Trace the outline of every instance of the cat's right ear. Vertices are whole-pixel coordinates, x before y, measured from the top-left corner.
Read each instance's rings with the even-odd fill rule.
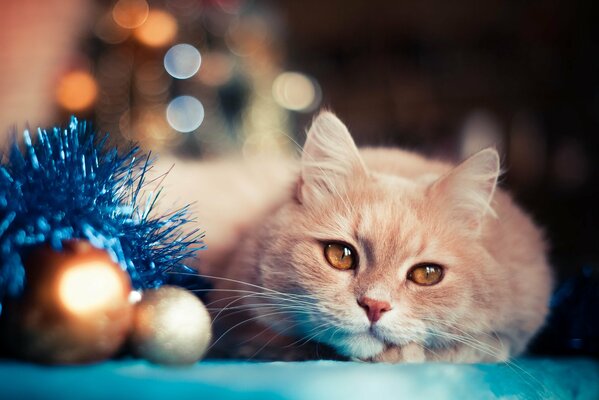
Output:
[[[346,190],[345,185],[349,184],[350,180],[366,173],[366,168],[361,158],[358,150],[346,126],[333,114],[329,112],[321,112],[316,118],[308,132],[306,142],[303,149],[301,161],[301,176],[298,184],[297,197],[300,203],[320,199],[328,195],[338,196]]]
[[[500,158],[497,151],[493,148],[486,148],[471,156],[435,182],[429,187],[429,192],[437,206],[456,221],[467,224],[475,234],[480,233],[481,223],[486,214],[495,215],[492,205],[493,196],[496,189],[498,178],[501,172],[500,165]]]

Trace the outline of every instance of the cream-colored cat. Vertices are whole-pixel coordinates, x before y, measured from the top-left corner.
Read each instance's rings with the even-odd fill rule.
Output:
[[[431,360],[463,362],[500,361],[520,354],[545,320],[551,287],[551,275],[541,232],[502,190],[496,188],[501,163],[495,149],[484,149],[455,167],[397,149],[357,149],[345,125],[332,114],[324,111],[314,120],[300,160],[261,160],[244,164],[224,161],[192,164],[176,164],[166,183],[166,193],[176,194],[180,201],[196,201],[197,220],[206,230],[208,250],[200,253],[199,272],[214,277],[208,304],[216,319],[214,348],[235,355],[291,359],[318,356],[325,347],[344,357],[370,361],[409,362]]]

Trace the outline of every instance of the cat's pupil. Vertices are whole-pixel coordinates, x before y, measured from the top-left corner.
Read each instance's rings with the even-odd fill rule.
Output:
[[[438,283],[442,280],[443,276],[443,269],[440,265],[434,264],[418,264],[410,269],[407,278],[411,281],[419,285],[428,286],[433,285]]]
[[[355,260],[354,253],[349,245],[346,245],[338,243],[330,243],[325,246],[325,257],[330,265],[337,269],[344,270],[351,269],[355,267]]]

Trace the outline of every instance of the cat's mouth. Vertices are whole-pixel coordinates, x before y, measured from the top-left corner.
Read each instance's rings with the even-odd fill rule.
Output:
[[[386,331],[384,327],[373,325],[357,330],[335,330],[335,335],[324,335],[317,340],[334,347],[341,355],[352,358],[364,360],[372,358],[390,348],[399,346],[393,337],[389,337],[390,332]]]
[[[368,334],[379,341],[383,343],[386,349],[387,348],[394,345],[394,343],[390,342],[380,331],[377,327],[376,325],[371,325],[368,330]]]

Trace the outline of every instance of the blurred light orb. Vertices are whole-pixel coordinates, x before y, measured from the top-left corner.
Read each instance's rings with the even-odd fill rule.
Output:
[[[90,107],[96,100],[98,92],[98,86],[94,78],[88,72],[82,71],[74,71],[66,74],[59,80],[56,91],[56,98],[59,104],[65,109],[71,111],[81,111]]]
[[[95,25],[94,30],[95,35],[103,41],[110,44],[116,44],[121,43],[127,39],[130,34],[130,30],[124,28],[116,23],[112,15],[113,14],[109,12],[100,17]]]
[[[167,120],[170,126],[177,131],[185,133],[192,132],[200,126],[204,119],[205,112],[202,103],[197,99],[191,96],[179,96],[172,100],[167,107],[166,114]]]
[[[139,107],[133,129],[136,134],[135,139],[142,147],[153,150],[157,150],[175,146],[184,139],[183,135],[173,129],[169,124],[166,118],[166,105],[159,104],[143,107]]]
[[[201,22],[204,29],[211,34],[215,36],[220,38],[225,37],[232,23],[231,15],[221,11],[220,9],[213,7],[209,7],[201,11]]]
[[[267,48],[269,43],[272,39],[268,24],[262,17],[255,16],[241,18],[230,23],[225,37],[225,41],[229,49],[235,54],[242,57],[247,57]]]
[[[225,12],[230,14],[234,14],[238,13],[241,8],[243,4],[243,0],[217,0],[214,2],[218,5],[221,10]]]
[[[167,45],[173,41],[177,33],[178,27],[176,20],[170,13],[160,10],[152,10],[149,13],[145,22],[135,30],[134,34],[137,40],[146,45],[152,47],[162,47]]]
[[[123,290],[122,273],[111,264],[100,262],[91,262],[66,270],[60,281],[59,288],[59,296],[64,307],[73,313],[85,315],[92,312],[96,312],[103,309],[116,299],[121,299]]]
[[[167,0],[165,3],[166,8],[174,14],[186,18],[190,20],[195,20],[199,16],[206,10],[212,9],[214,7],[208,7],[204,8],[203,5],[204,1],[194,0]]]
[[[186,79],[196,74],[199,69],[201,62],[201,56],[199,51],[194,46],[187,44],[177,44],[169,49],[165,55],[164,60],[164,66],[168,73],[175,78],[180,79]]]
[[[576,188],[583,184],[587,181],[589,174],[589,164],[587,153],[581,142],[573,138],[565,137],[560,140],[559,145],[552,161],[553,167],[553,175],[555,184],[562,190],[571,190]]]
[[[159,96],[162,100],[162,95],[167,96],[167,92],[171,82],[171,78],[164,70],[162,63],[154,61],[147,61],[134,70],[134,78],[135,86],[142,95],[155,99]]]
[[[503,134],[502,129],[496,117],[490,112],[483,110],[478,110],[470,113],[471,114],[467,117],[461,130],[461,157],[466,158],[487,147],[495,146],[502,155],[503,153]]]
[[[295,111],[308,112],[314,110],[319,104],[321,100],[321,92],[320,87],[315,80],[303,74],[295,72],[285,72],[277,76],[273,83],[272,92],[275,101],[281,106],[289,110]]]
[[[125,139],[129,140],[133,140],[131,125],[131,113],[130,109],[128,109],[122,113],[119,118],[118,122],[119,132]]]
[[[142,300],[142,292],[139,290],[132,290],[129,294],[128,299],[130,304],[135,304]]]
[[[113,6],[113,17],[116,23],[124,28],[133,29],[142,25],[148,17],[149,9],[148,3],[144,0],[120,0]]]

